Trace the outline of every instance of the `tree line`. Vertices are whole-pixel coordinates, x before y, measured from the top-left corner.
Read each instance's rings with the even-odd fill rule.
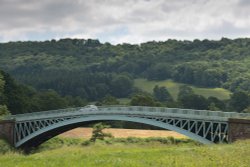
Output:
[[[16,114],[20,114],[29,112],[33,112],[50,110],[62,108],[72,107],[79,106],[83,106],[87,104],[87,100],[79,97],[65,96],[63,97],[53,90],[39,91],[38,91],[33,88],[29,86],[18,84],[14,79],[10,77],[10,75],[2,71],[0,71],[0,115]]]
[[[147,100],[151,99],[151,105],[159,105],[174,106],[210,109],[214,107],[222,110],[226,110],[230,111],[235,110],[241,112],[245,110],[249,105],[247,101],[250,91],[250,39],[246,38],[242,38],[234,40],[223,38],[217,41],[209,40],[200,40],[186,41],[170,40],[159,42],[153,41],[140,44],[123,44],[113,45],[109,43],[101,43],[97,40],[89,39],[65,39],[35,42],[16,42],[0,43],[0,68],[8,73],[1,72],[0,93],[2,108],[5,106],[13,113],[19,113],[83,105],[90,101],[98,101],[99,104],[111,103],[112,99],[117,102],[117,98],[130,98],[133,105],[136,96],[141,96]],[[149,95],[133,86],[133,80],[137,78],[145,78],[149,80],[160,80],[171,79],[178,82],[204,87],[223,87],[233,92],[231,99],[227,101],[223,101],[212,98],[207,99],[202,96],[191,93],[183,99],[189,99],[184,100],[180,97],[176,100],[169,96],[165,88],[155,86],[154,95]],[[191,105],[191,99],[194,101],[200,101],[199,106]],[[137,103],[140,101],[147,104],[144,100],[137,99]],[[241,107],[236,108],[236,104],[240,104]],[[14,81],[9,74],[16,79]],[[237,99],[246,99],[237,101]]]
[[[88,102],[87,100],[78,96],[75,97],[71,96],[61,96],[55,90],[38,91],[33,88],[29,86],[19,84],[6,73],[0,70],[0,115],[17,114],[41,111],[64,108],[71,107],[85,106]],[[250,95],[245,92],[240,91],[232,94],[230,100],[221,100],[215,97],[211,97],[205,98],[204,96],[195,94],[191,87],[184,85],[180,87],[179,93],[177,99],[175,100],[168,91],[166,87],[156,85],[153,90],[153,94],[146,93],[140,90],[133,90],[130,95],[130,101],[127,105],[142,106],[155,106],[162,107],[183,108],[203,110],[226,111],[250,112]],[[106,94],[103,98],[99,99],[96,103],[96,105],[119,105],[120,103],[118,99],[110,94]],[[124,79],[119,82],[124,82]],[[120,85],[117,82],[116,85]]]
[[[161,42],[157,42],[153,41],[140,44],[123,44],[113,45],[109,43],[101,43],[97,40],[89,39],[65,39],[37,42],[12,42],[0,44],[0,54],[1,68],[9,73],[21,83],[30,85],[39,90],[48,89],[52,89],[62,95],[83,96],[87,99],[99,99],[104,96],[98,97],[101,92],[107,90],[112,91],[110,81],[117,75],[124,75],[128,76],[132,79],[139,78],[146,78],[149,80],[159,80],[172,79],[176,81],[203,87],[223,87],[233,92],[242,91],[250,92],[250,68],[250,39],[246,38],[240,38],[234,40],[223,38],[217,41],[209,40],[199,40],[187,41],[169,40]],[[94,85],[87,91],[86,85]],[[73,90],[73,88],[79,88],[79,90]],[[100,84],[101,81],[104,85]]]

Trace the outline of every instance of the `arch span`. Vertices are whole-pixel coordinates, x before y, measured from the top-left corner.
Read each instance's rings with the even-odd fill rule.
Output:
[[[109,120],[110,121],[114,120],[119,121],[125,121],[141,123],[150,125],[174,131],[189,137],[190,138],[204,144],[209,144],[213,143],[213,142],[199,135],[184,129],[177,126],[172,125],[168,123],[160,121],[154,119],[150,119],[141,117],[134,117],[123,115],[91,115],[91,116],[75,118],[62,121],[40,129],[28,135],[22,139],[16,142],[15,145],[17,147],[21,147],[24,145],[29,145],[29,142],[33,142],[31,141],[35,139],[40,142],[36,144],[40,144],[45,141],[59,134],[76,127],[80,124],[87,122],[98,121],[105,121]],[[54,133],[49,133],[52,132]]]

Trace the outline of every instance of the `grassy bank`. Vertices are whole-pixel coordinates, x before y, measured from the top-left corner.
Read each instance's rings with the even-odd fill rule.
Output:
[[[96,144],[81,144],[80,140],[67,141],[60,139],[55,139],[46,143],[33,153],[29,155],[25,155],[21,153],[10,151],[0,155],[0,167],[11,167],[15,166],[20,167],[31,167],[36,166],[43,167],[58,167],[56,166],[65,167],[71,166],[74,167],[80,166],[89,167],[97,166],[108,167],[143,167],[152,166],[156,167],[161,166],[168,167],[201,167],[215,167],[219,166],[226,167],[248,167],[250,163],[250,141],[243,141],[232,144],[216,145],[205,146],[190,142],[185,143],[181,142],[177,144],[169,143],[165,143],[158,141],[143,141],[136,142],[136,139],[126,139],[126,141],[131,140],[135,141],[126,142],[118,141],[111,143],[98,141]],[[49,148],[50,144],[54,145],[54,148]]]
[[[165,86],[173,97],[176,99],[179,91],[179,87],[185,84],[175,82],[171,80],[157,81],[149,81],[145,79],[135,79],[135,86],[147,92],[152,93],[155,85],[161,86]],[[202,95],[206,97],[213,96],[223,100],[225,99],[229,99],[230,93],[231,92],[227,90],[222,88],[201,88],[189,85],[194,91],[197,95],[198,94]]]

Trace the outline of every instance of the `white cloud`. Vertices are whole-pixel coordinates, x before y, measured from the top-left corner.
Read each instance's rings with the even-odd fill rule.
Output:
[[[250,12],[249,8],[250,4],[248,0],[177,0],[116,0],[45,0],[41,1],[29,0],[0,0],[0,41],[33,40],[44,40],[48,39],[69,37],[74,38],[97,38],[104,42],[121,43],[123,42],[136,43],[144,42],[150,40],[167,40],[168,38],[185,39],[205,38],[212,39],[218,39],[222,37],[228,37],[232,38],[243,37],[250,37]]]

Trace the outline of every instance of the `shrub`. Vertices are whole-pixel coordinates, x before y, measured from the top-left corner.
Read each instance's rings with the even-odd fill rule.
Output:
[[[84,141],[81,145],[83,146],[87,146],[91,145],[92,142],[89,140]]]
[[[9,146],[11,145],[4,140],[0,139],[0,154],[5,154],[5,153],[13,151],[13,150],[12,146]]]
[[[82,141],[81,139],[71,138],[67,138],[55,137],[47,141],[41,145],[37,148],[35,148],[34,152],[45,150],[49,150],[59,148],[63,146],[68,146],[79,145],[83,142]]]
[[[114,139],[113,141],[112,138],[110,139],[105,139],[105,143],[110,145],[114,143]]]
[[[141,139],[134,137],[128,137],[127,140],[128,143],[136,143],[141,142]]]

